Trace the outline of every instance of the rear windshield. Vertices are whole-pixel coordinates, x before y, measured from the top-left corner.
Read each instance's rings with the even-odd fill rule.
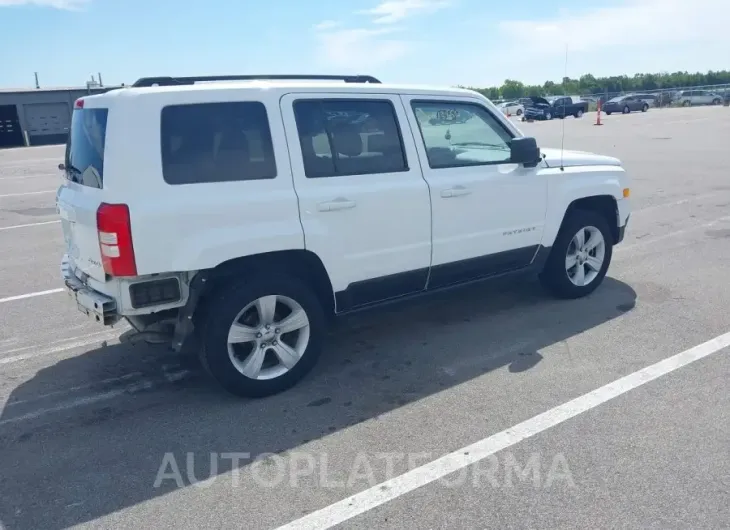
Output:
[[[72,114],[71,131],[67,141],[65,159],[66,175],[68,179],[83,185],[101,189],[103,185],[103,170],[105,139],[108,114],[108,109],[75,109]]]

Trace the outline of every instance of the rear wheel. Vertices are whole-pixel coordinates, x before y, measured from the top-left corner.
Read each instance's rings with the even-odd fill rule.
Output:
[[[578,111],[574,114],[575,118],[581,118],[583,116],[584,112],[582,109],[578,109]]]
[[[606,113],[605,111],[606,115],[610,115],[613,113],[610,111],[606,111]]]
[[[315,365],[323,343],[326,326],[322,307],[316,295],[300,280],[284,275],[254,277],[227,285],[212,297],[206,305],[208,313],[202,337],[201,359],[208,372],[228,391],[239,396],[262,397],[278,393],[290,388],[306,375]]]
[[[565,221],[555,241],[540,277],[542,284],[557,297],[569,299],[583,297],[594,291],[603,281],[612,257],[612,236],[606,219],[598,213],[586,210],[574,210]]]
[[[715,105],[720,105],[721,103],[721,99],[717,98],[713,100],[712,104]]]
[[[544,116],[545,118],[545,120],[552,120],[553,116],[552,116],[551,112],[546,112]]]
[[[516,114],[517,116],[521,116],[523,113],[522,109],[517,109]]]
[[[642,112],[647,112],[649,110],[649,106],[648,104],[644,104],[642,107]]]
[[[625,106],[623,109],[623,113],[626,114],[630,113],[630,109],[629,106]]]

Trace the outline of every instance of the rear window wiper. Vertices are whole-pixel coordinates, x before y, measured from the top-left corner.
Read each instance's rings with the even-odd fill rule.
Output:
[[[70,164],[64,164],[64,170],[67,174],[70,180],[76,183],[80,183],[79,177],[83,174],[78,168],[73,165],[69,163]]]

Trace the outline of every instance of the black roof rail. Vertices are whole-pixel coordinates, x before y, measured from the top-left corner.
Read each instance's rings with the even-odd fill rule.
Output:
[[[378,79],[369,75],[223,75],[221,76],[172,77],[167,76],[139,78],[131,87],[138,87],[167,86],[189,85],[199,82],[222,81],[265,80],[319,80],[342,81],[349,83],[381,83]]]

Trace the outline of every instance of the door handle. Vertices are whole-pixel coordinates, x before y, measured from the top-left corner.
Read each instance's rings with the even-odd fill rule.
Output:
[[[455,187],[441,191],[441,198],[450,198],[468,195],[471,194],[471,190],[468,189],[462,186],[455,186]]]
[[[322,202],[317,205],[319,211],[324,212],[342,210],[354,208],[356,206],[356,202],[343,198],[338,198],[331,201]]]

